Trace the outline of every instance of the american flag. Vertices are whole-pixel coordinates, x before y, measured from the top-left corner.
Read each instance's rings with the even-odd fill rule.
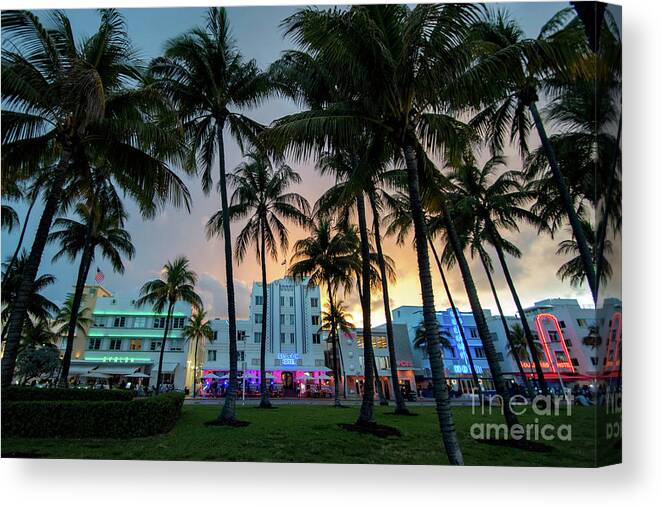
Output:
[[[95,277],[95,281],[97,284],[101,284],[104,281],[105,277],[104,273],[97,267],[97,269]]]

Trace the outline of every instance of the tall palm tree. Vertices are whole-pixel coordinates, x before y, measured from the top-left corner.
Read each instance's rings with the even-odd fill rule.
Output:
[[[535,39],[527,38],[521,26],[501,12],[493,12],[481,22],[474,25],[474,36],[481,41],[482,53],[477,64],[490,67],[497,65],[502,71],[500,78],[493,80],[494,91],[501,90],[500,94],[491,97],[486,108],[474,118],[473,124],[490,137],[495,153],[502,149],[508,130],[510,140],[517,139],[521,153],[525,155],[528,151],[527,135],[533,125],[538,133],[562,207],[575,236],[591,292],[596,297],[596,283],[594,265],[573,199],[537,105],[540,91],[555,89],[571,80],[577,73],[589,50],[583,26],[579,19],[573,15],[572,7],[560,11],[543,26]]]
[[[53,225],[54,231],[50,233],[48,241],[59,244],[59,249],[53,258],[53,262],[65,256],[72,262],[80,255],[80,262],[71,305],[70,320],[68,324],[67,341],[62,363],[60,382],[61,387],[68,387],[68,376],[79,309],[83,301],[84,290],[90,268],[94,261],[97,248],[105,259],[109,260],[113,270],[118,273],[124,273],[123,255],[130,260],[135,253],[130,234],[124,229],[127,216],[120,201],[109,188],[100,188],[86,203],[82,202],[76,206],[75,213],[79,219],[59,218],[55,220]]]
[[[30,180],[43,169],[53,167],[42,214],[38,224],[21,286],[17,292],[14,309],[8,323],[7,344],[2,360],[2,386],[11,382],[22,326],[27,314],[27,307],[53,219],[62,201],[64,188],[87,170],[87,160],[103,159],[116,183],[130,196],[152,204],[147,208],[153,214],[156,206],[168,200],[177,205],[190,202],[186,187],[164,160],[174,160],[181,145],[177,130],[151,120],[155,116],[145,114],[165,105],[150,88],[140,86],[143,82],[122,16],[116,10],[101,10],[99,28],[91,36],[77,39],[66,15],[60,11],[52,12],[50,26],[44,26],[39,18],[29,11],[2,11],[2,32],[10,43],[2,56],[2,81],[3,108],[2,160],[3,176],[13,181]]]
[[[330,218],[321,214],[316,214],[310,225],[310,236],[297,241],[294,245],[292,256],[288,271],[289,276],[299,279],[308,278],[308,286],[323,286],[326,290],[330,315],[336,315],[337,293],[340,288],[350,292],[353,285],[353,274],[361,262],[355,257],[355,243],[351,238],[347,238],[342,229],[338,229]],[[339,395],[339,361],[338,352],[339,336],[337,323],[333,318],[328,336],[331,341],[333,357],[333,372],[335,384],[335,406],[341,406]]]
[[[279,248],[286,252],[289,246],[288,231],[284,222],[289,222],[299,226],[305,226],[308,222],[310,207],[306,199],[297,193],[288,191],[289,187],[301,183],[300,176],[290,167],[283,163],[274,166],[266,155],[257,151],[246,153],[246,160],[228,177],[230,185],[234,187],[229,210],[229,221],[250,217],[238,236],[235,247],[237,259],[241,262],[245,257],[248,248],[252,243],[255,247],[257,259],[261,266],[262,284],[263,312],[266,313],[268,306],[267,256],[277,260]],[[266,362],[267,320],[264,315],[261,326],[260,363],[260,408],[271,408],[268,393],[266,377]],[[207,234],[212,235],[222,235],[224,230],[223,223],[223,213],[221,209],[210,218],[207,224]]]
[[[426,336],[423,322],[415,328],[415,333],[413,343],[414,347],[420,349],[426,349],[427,345],[426,340]],[[451,336],[449,332],[445,330],[441,329],[440,334],[441,338],[440,345],[442,348],[452,350],[452,344],[450,340]]]
[[[2,341],[5,341],[8,328],[7,323],[13,311],[17,292],[21,286],[23,274],[25,266],[28,261],[28,255],[24,250],[17,258],[13,265],[9,259],[3,263],[3,279],[6,281],[2,291]],[[37,277],[34,282],[31,296],[29,299],[27,311],[31,319],[35,321],[49,321],[58,313],[59,309],[56,304],[40,293],[48,287],[54,284],[56,280],[55,276],[46,273]]]
[[[189,261],[184,255],[166,263],[163,267],[161,277],[147,282],[140,288],[140,297],[135,301],[138,307],[150,304],[156,313],[162,313],[166,309],[166,320],[163,338],[160,347],[159,362],[158,366],[156,392],[160,392],[160,387],[162,382],[161,373],[166,342],[170,328],[172,315],[175,304],[179,301],[187,302],[197,311],[203,307],[201,299],[195,290],[198,275],[189,268]]]
[[[519,315],[522,327],[528,341],[540,386],[544,394],[547,394],[547,386],[539,359],[533,346],[534,338],[505,257],[505,251],[516,258],[521,256],[520,250],[501,236],[500,229],[519,232],[518,221],[524,221],[541,229],[547,226],[539,217],[523,206],[532,200],[534,194],[521,184],[522,174],[516,171],[506,171],[495,177],[494,172],[505,165],[505,160],[497,155],[486,162],[482,168],[478,168],[471,157],[467,157],[466,163],[455,169],[451,177],[456,193],[454,205],[458,213],[472,218],[475,222],[469,225],[469,231],[475,229],[479,232],[474,236],[477,241],[482,241],[482,236],[494,247],[506,281]]]
[[[225,145],[224,130],[228,131],[242,149],[245,140],[252,140],[263,127],[238,111],[259,105],[270,93],[269,77],[260,70],[254,60],[246,61],[232,39],[226,9],[213,7],[208,10],[205,28],[196,28],[171,40],[166,44],[164,56],[155,59],[150,67],[158,85],[174,104],[179,115],[190,146],[188,161],[189,167],[197,167],[201,173],[202,187],[205,193],[210,193],[213,183],[214,159],[217,159],[218,183],[221,204],[224,244],[225,269],[228,305],[230,373],[229,387],[218,421],[231,422],[235,420],[235,402],[237,386],[237,366],[236,313],[228,194],[225,161]]]
[[[530,352],[531,350],[521,324],[516,323],[511,328],[511,340],[508,344],[508,354],[513,357],[517,357],[526,362],[532,365],[532,356]],[[533,350],[539,355],[543,354],[543,349],[539,340],[535,339],[533,342]],[[531,366],[531,371],[534,371],[534,366]]]
[[[198,349],[200,341],[203,343],[207,341],[211,342],[214,338],[214,333],[209,322],[205,311],[200,307],[191,317],[189,321],[183,329],[182,334],[185,339],[189,342],[194,342],[193,364],[193,398],[196,398],[197,388]]]

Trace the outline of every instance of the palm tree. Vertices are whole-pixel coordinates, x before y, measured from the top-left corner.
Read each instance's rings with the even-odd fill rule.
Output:
[[[68,332],[71,321],[75,320],[75,332],[80,335],[85,335],[93,323],[92,312],[89,307],[80,305],[74,313],[74,294],[69,293],[65,299],[53,322],[54,331],[57,336],[64,336],[68,338]],[[67,374],[64,378],[68,378],[68,370]]]
[[[483,52],[477,66],[492,67],[496,64],[502,73],[499,79],[493,79],[494,88],[501,90],[476,117],[472,123],[489,137],[495,153],[502,149],[508,128],[510,140],[517,139],[521,153],[525,155],[528,151],[527,136],[533,124],[536,129],[549,165],[558,196],[575,237],[591,292],[596,297],[596,283],[594,265],[590,252],[572,196],[536,104],[541,90],[557,88],[581,71],[580,64],[588,53],[588,47],[582,23],[575,17],[567,21],[574,12],[569,7],[560,11],[544,25],[536,39],[526,38],[524,32],[516,23],[501,12],[495,12],[473,27],[475,37],[480,40]]]
[[[7,323],[14,309],[17,291],[21,287],[23,275],[23,271],[28,260],[28,255],[24,250],[17,258],[16,262],[12,265],[9,259],[3,263],[3,279],[6,281],[2,291],[2,341],[5,341],[8,328]],[[42,291],[55,283],[56,279],[53,275],[45,273],[35,279],[33,286],[33,291],[29,299],[27,311],[30,318],[37,322],[50,320],[57,314],[59,310],[56,304],[42,294]]]
[[[48,241],[58,243],[60,248],[53,258],[53,262],[64,256],[73,262],[80,253],[80,262],[73,297],[71,303],[70,321],[68,325],[66,349],[62,361],[60,384],[63,388],[68,386],[68,377],[79,310],[83,300],[84,290],[90,268],[95,258],[95,253],[98,248],[102,257],[109,260],[114,271],[120,273],[124,272],[123,256],[130,260],[135,253],[130,234],[123,228],[127,216],[120,202],[109,188],[102,188],[85,203],[79,203],[74,210],[79,219],[59,218],[54,221],[53,227],[55,231],[50,233]]]
[[[599,330],[599,326],[589,326],[589,334],[582,338],[582,343],[587,346],[588,346],[594,350],[600,347],[603,341]]]
[[[179,301],[183,301],[191,305],[197,311],[203,307],[200,297],[195,291],[195,285],[197,281],[197,275],[189,267],[189,261],[184,255],[166,263],[163,267],[161,277],[147,282],[140,288],[140,296],[136,301],[136,306],[152,305],[154,312],[161,313],[166,309],[166,320],[164,333],[160,348],[156,392],[160,392],[160,387],[162,382],[161,373],[166,342],[170,329],[171,319],[175,304]]]
[[[299,279],[308,278],[308,287],[318,286],[326,288],[330,315],[334,315],[339,302],[336,301],[337,291],[341,288],[347,291],[351,290],[353,283],[353,274],[360,264],[355,255],[355,242],[344,234],[342,230],[337,228],[329,217],[318,214],[313,217],[310,227],[310,236],[297,241],[294,245],[292,256],[288,271],[289,276]],[[341,406],[339,395],[339,364],[338,351],[339,335],[336,321],[331,319],[331,325],[329,336],[332,345],[333,361],[333,371],[335,382],[335,406]]]
[[[346,373],[340,347],[341,339],[342,334],[350,334],[355,330],[355,326],[352,322],[352,314],[348,311],[348,307],[343,302],[336,302],[331,309],[330,301],[322,313],[322,323],[321,330],[328,332],[328,341],[331,345],[333,353],[333,360],[338,373],[335,377],[336,379],[343,378],[343,383],[345,400],[347,395],[347,384]],[[339,406],[339,381],[335,381],[335,404]]]
[[[477,167],[471,157],[467,157],[466,163],[455,169],[451,177],[456,194],[453,207],[465,217],[472,217],[473,223],[468,225],[469,230],[475,229],[479,232],[473,237],[480,242],[485,239],[494,247],[509,289],[515,304],[530,348],[538,379],[543,393],[547,395],[547,387],[542,368],[533,345],[534,338],[505,257],[505,251],[516,258],[521,256],[520,250],[501,236],[499,229],[519,232],[518,221],[524,221],[541,229],[547,226],[539,217],[524,207],[535,195],[521,184],[522,174],[516,171],[506,171],[494,178],[495,171],[503,166],[506,161],[501,157],[496,156],[489,159],[481,169]]]
[[[555,255],[573,255],[571,259],[561,265],[556,274],[563,282],[568,278],[572,287],[580,287],[586,279],[586,274],[578,251],[578,247],[575,238],[561,241]],[[608,239],[604,240],[602,254],[604,257],[601,262],[599,283],[605,285],[612,275],[612,267],[604,254],[612,254],[612,242]],[[583,219],[582,224],[585,235],[588,239],[590,251],[596,256],[596,235],[591,223]]]
[[[54,346],[58,336],[52,329],[51,322],[44,319],[34,319],[31,317],[26,322],[23,332],[20,349],[19,353],[27,349],[40,347],[45,345]]]
[[[508,343],[508,354],[513,357],[517,357],[529,364],[532,363],[530,351],[534,350],[537,355],[543,354],[543,349],[541,344],[538,339],[534,339],[532,349],[530,347],[524,331],[520,324],[517,323],[511,326],[511,339]],[[531,371],[533,371],[534,366],[531,366]]]
[[[12,378],[18,344],[29,300],[55,213],[61,208],[66,184],[75,190],[75,184],[88,169],[88,160],[103,160],[116,183],[132,197],[150,205],[144,209],[153,214],[157,205],[169,200],[176,205],[190,201],[185,185],[163,160],[174,160],[182,144],[173,126],[150,121],[155,116],[144,113],[165,107],[159,96],[147,87],[135,88],[143,82],[122,16],[116,10],[101,10],[99,28],[93,35],[76,40],[70,22],[62,11],[53,12],[49,28],[45,27],[37,16],[28,11],[2,11],[2,32],[10,43],[2,56],[2,93],[4,101],[2,111],[2,155],[3,177],[15,182],[32,180],[36,174],[47,170],[51,175],[43,210],[25,268],[22,285],[17,292],[13,311],[8,323],[7,344],[2,360],[2,385],[8,385]]]
[[[218,419],[225,422],[233,422],[235,418],[235,402],[237,386],[237,368],[236,313],[228,195],[226,179],[224,132],[226,128],[242,149],[245,139],[254,140],[256,134],[262,130],[262,126],[237,111],[259,105],[270,92],[268,75],[260,71],[254,60],[245,61],[231,36],[226,9],[213,7],[208,10],[206,27],[194,29],[169,41],[166,46],[164,56],[155,59],[150,67],[158,85],[175,105],[179,115],[190,146],[188,161],[189,167],[199,167],[202,174],[202,188],[206,194],[213,188],[214,157],[218,162],[218,186],[221,202],[228,309],[229,331],[230,381],[224,405]]]
[[[193,369],[193,398],[196,398],[197,386],[198,351],[200,340],[204,344],[205,341],[213,341],[214,337],[213,329],[207,319],[206,312],[200,307],[192,316],[187,325],[183,328],[182,335],[189,343],[194,340]]]
[[[307,224],[310,208],[307,200],[297,193],[287,191],[291,185],[301,184],[300,176],[287,165],[281,162],[276,168],[265,154],[253,150],[246,155],[247,161],[241,164],[234,173],[229,175],[229,182],[234,188],[229,211],[229,220],[243,219],[249,216],[247,223],[238,235],[235,248],[237,258],[241,263],[250,244],[254,244],[257,258],[261,265],[263,308],[264,314],[268,307],[267,256],[277,260],[279,248],[285,251],[289,248],[288,232],[284,222],[289,222],[303,227]],[[267,320],[264,316],[262,320],[260,351],[260,408],[271,408],[266,381],[266,354]],[[223,235],[223,213],[221,209],[210,218],[207,224],[207,234],[212,235]]]

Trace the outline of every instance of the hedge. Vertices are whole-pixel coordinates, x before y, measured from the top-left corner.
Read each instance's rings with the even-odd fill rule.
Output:
[[[10,386],[2,389],[2,401],[92,401],[130,401],[136,396],[136,392],[131,390],[111,389],[65,388],[43,388]]]
[[[71,401],[67,400],[49,401],[3,401],[1,409],[2,421],[1,427],[3,437],[45,438],[129,438],[149,436],[170,431],[176,423],[180,415],[185,395],[178,393],[166,393],[146,398],[136,398],[129,401]]]

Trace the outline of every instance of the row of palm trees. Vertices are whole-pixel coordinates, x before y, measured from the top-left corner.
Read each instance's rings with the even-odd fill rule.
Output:
[[[550,235],[568,224],[572,239],[560,246],[562,252],[578,254],[558,274],[588,285],[594,297],[610,272],[602,255],[611,248],[606,235],[618,231],[621,224],[619,150],[619,115],[620,45],[617,27],[608,16],[587,34],[581,19],[565,8],[543,26],[537,38],[528,38],[507,13],[470,5],[423,5],[409,8],[403,5],[304,8],[281,23],[295,46],[264,71],[243,57],[232,38],[225,9],[210,8],[207,23],[167,42],[163,55],[144,68],[137,66],[122,17],[114,10],[102,11],[98,32],[79,43],[73,40],[67,17],[58,11],[47,29],[34,14],[23,11],[3,11],[2,25],[16,49],[3,51],[3,196],[18,190],[44,196],[44,208],[7,324],[7,339],[2,364],[2,384],[11,382],[18,343],[42,255],[55,215],[83,202],[90,206],[104,198],[122,224],[120,190],[137,203],[141,214],[148,219],[164,204],[189,207],[191,197],[173,166],[200,176],[204,192],[212,192],[216,174],[220,208],[207,225],[207,234],[223,237],[228,299],[230,383],[218,421],[233,423],[237,385],[236,315],[233,278],[234,254],[242,261],[249,245],[256,246],[266,304],[266,258],[288,248],[286,222],[309,227],[310,237],[295,242],[290,274],[324,287],[328,300],[327,322],[337,380],[341,297],[356,287],[362,308],[366,387],[357,424],[374,425],[374,374],[370,316],[374,290],[383,295],[393,382],[398,383],[387,283],[392,280],[381,234],[395,235],[402,243],[412,231],[422,298],[424,331],[441,434],[451,464],[463,463],[448,397],[429,255],[431,249],[444,281],[446,269],[458,266],[497,392],[507,401],[509,396],[465,251],[479,256],[502,314],[487,248],[494,250],[515,305],[541,388],[546,386],[534,340],[505,256],[519,257],[521,251],[502,233],[515,234],[521,220]],[[334,175],[335,183],[316,203],[311,217],[309,203],[288,188],[301,180],[283,161],[313,159],[321,172]],[[289,97],[302,111],[277,119],[267,128],[243,114],[273,95]],[[247,153],[246,160],[232,176],[225,170],[226,133]],[[523,171],[504,170],[503,148],[516,143],[523,159]],[[248,219],[232,252],[231,224],[234,219]],[[541,93],[548,105],[544,114],[558,132],[550,135],[537,105]],[[270,405],[265,391],[264,331],[262,335],[262,406]],[[520,368],[523,354],[508,331],[509,346]],[[529,139],[534,127],[542,146],[530,152]],[[483,149],[492,157],[481,169],[476,161]],[[510,426],[518,422],[505,403],[505,419]],[[407,410],[395,388],[398,414]],[[445,243],[440,256],[433,242],[440,238]],[[461,325],[446,282],[446,294]],[[93,237],[87,233],[87,253]]]

